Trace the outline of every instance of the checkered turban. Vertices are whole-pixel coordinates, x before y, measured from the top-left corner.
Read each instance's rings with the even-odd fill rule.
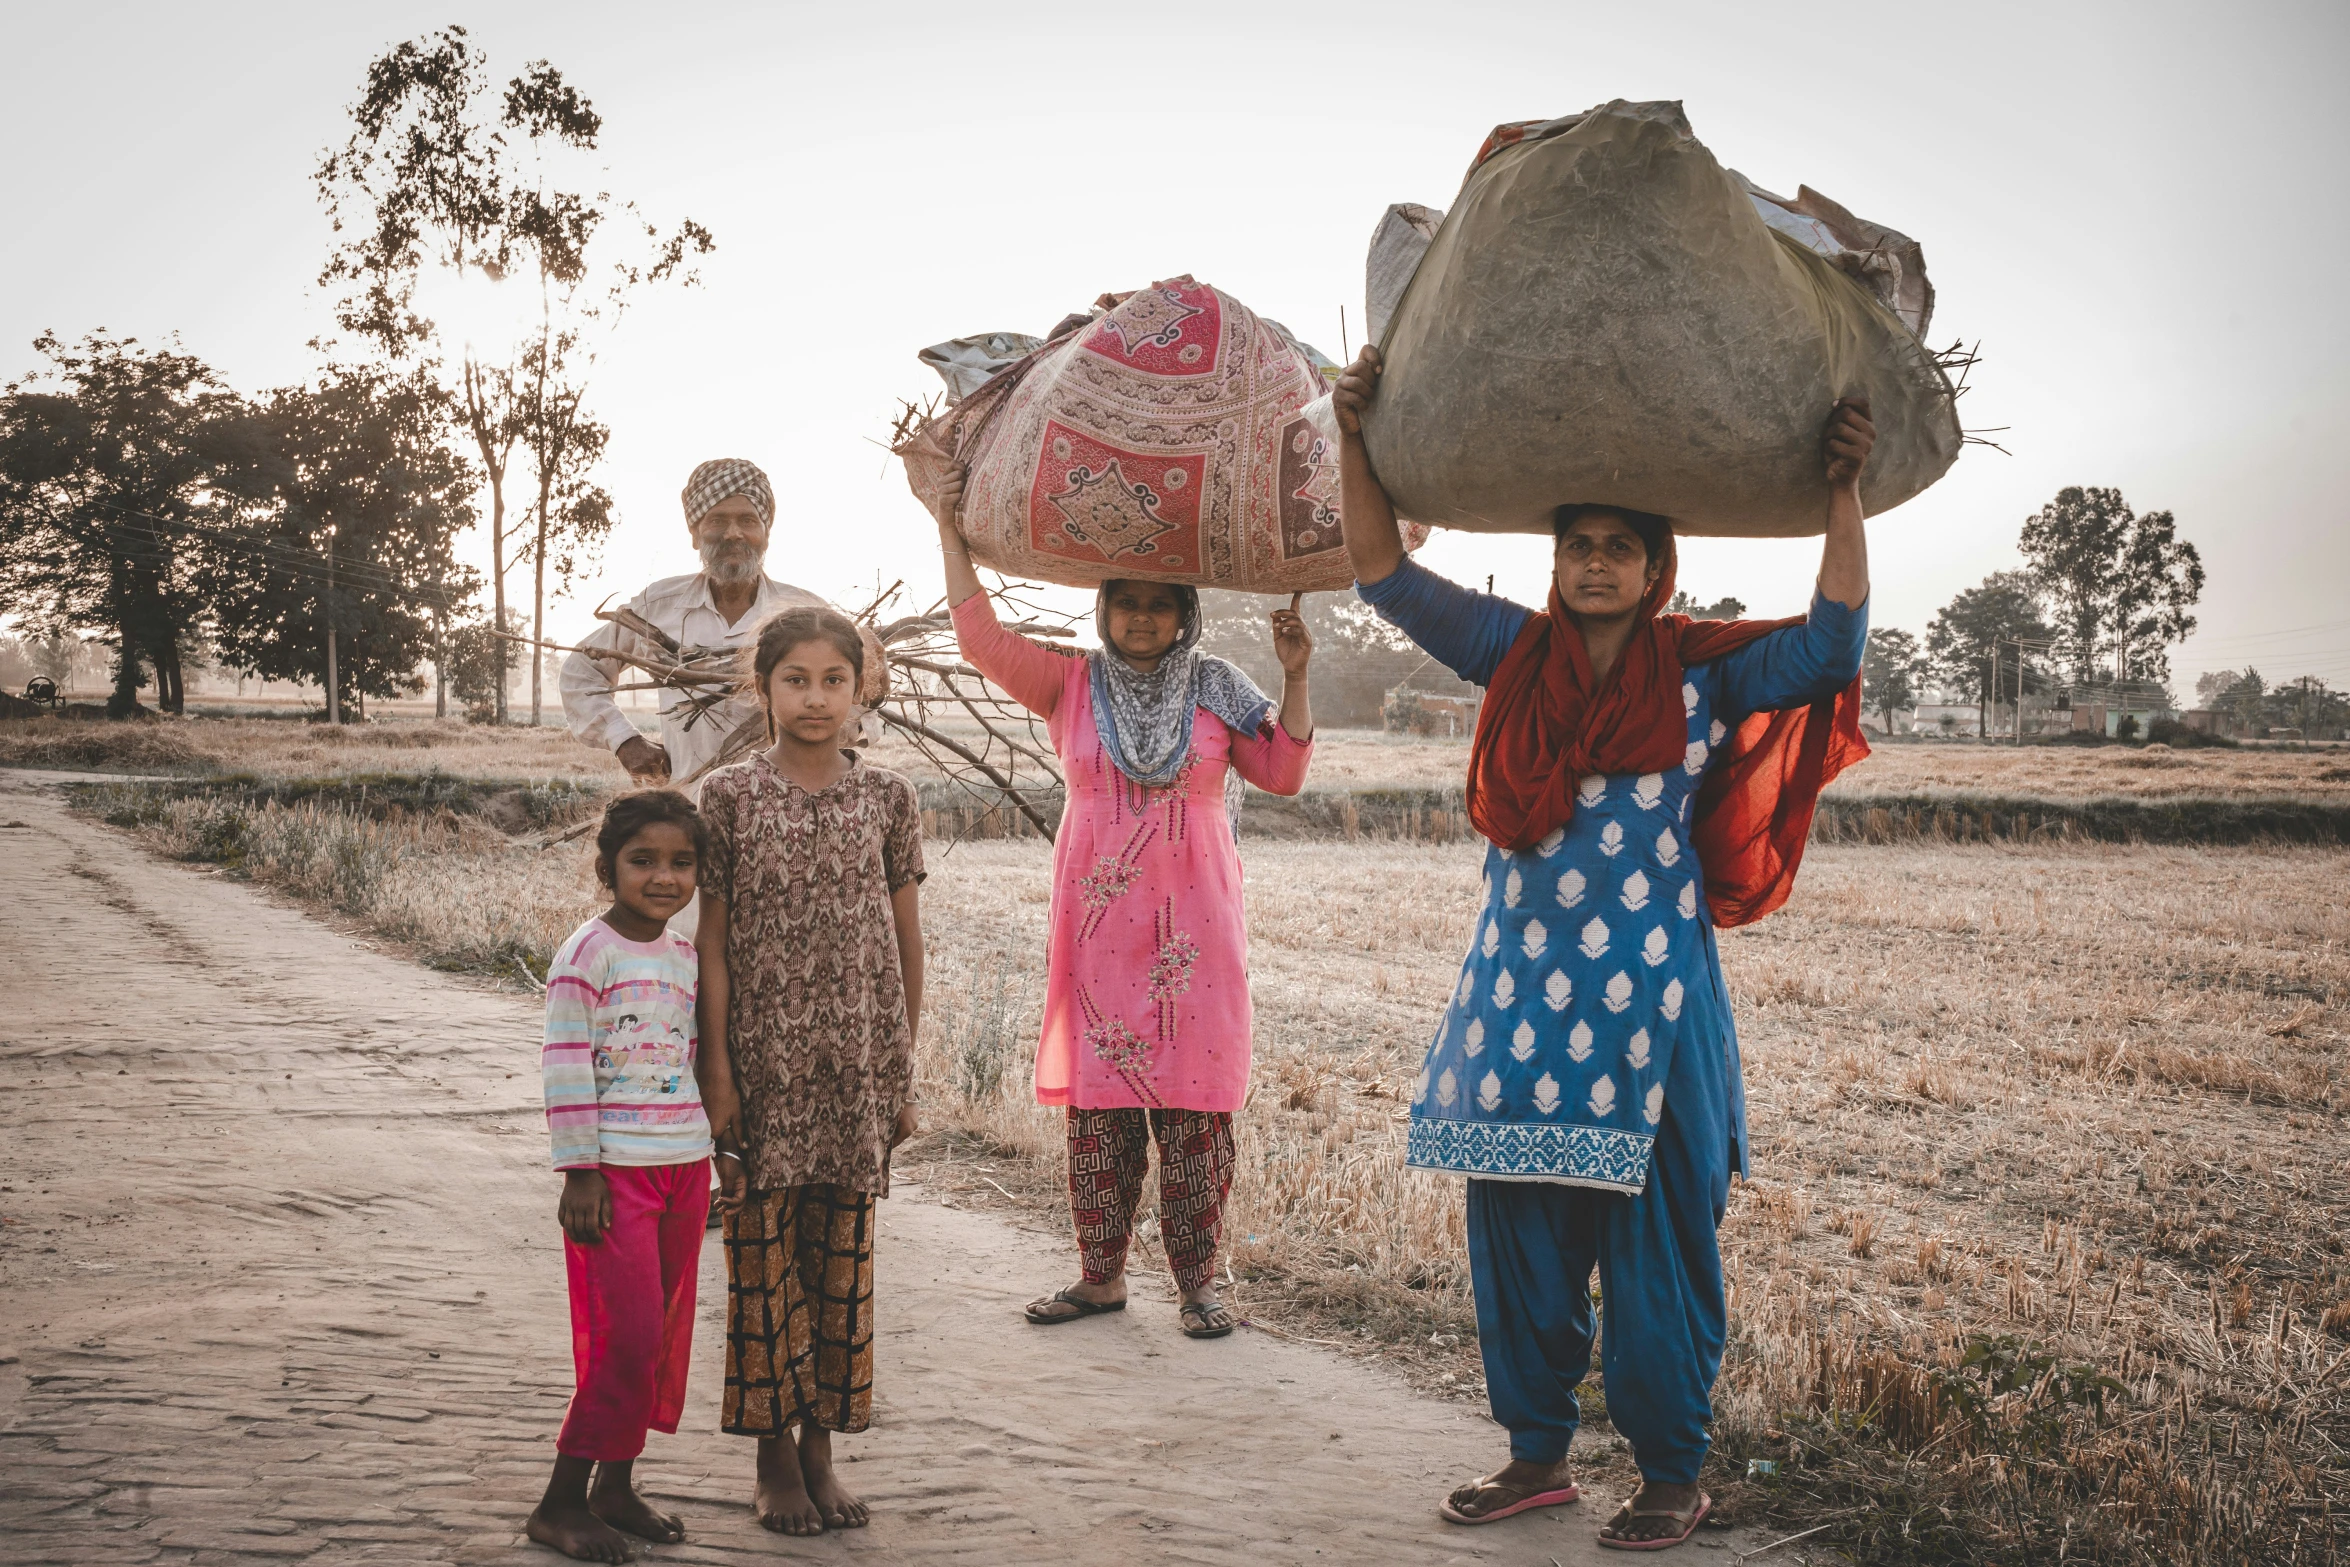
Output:
[[[773,490],[765,473],[754,463],[738,457],[701,462],[693,471],[681,495],[686,520],[690,528],[719,503],[737,494],[749,499],[759,513],[763,525],[771,527],[775,510]]]

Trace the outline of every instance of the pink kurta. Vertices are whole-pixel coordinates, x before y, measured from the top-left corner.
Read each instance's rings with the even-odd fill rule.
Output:
[[[1038,1103],[1089,1108],[1153,1107],[1235,1112],[1247,1097],[1253,1013],[1248,986],[1241,869],[1223,796],[1227,767],[1265,791],[1291,796],[1304,784],[1312,748],[1272,723],[1266,736],[1240,736],[1204,707],[1195,712],[1190,759],[1174,782],[1155,788],[1136,785],[1119,773],[1096,734],[1086,659],[1049,649],[1001,628],[986,594],[975,594],[953,609],[963,657],[1015,700],[1044,717],[1067,781],[1067,802],[1056,839],[1045,1013],[1034,1078]]]

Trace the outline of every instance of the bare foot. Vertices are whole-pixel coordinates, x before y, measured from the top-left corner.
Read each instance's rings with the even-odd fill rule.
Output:
[[[864,1528],[869,1522],[869,1509],[842,1486],[831,1460],[831,1432],[802,1426],[798,1443],[800,1463],[807,1493],[820,1513],[827,1529]]]
[[[759,1438],[754,1510],[761,1526],[775,1532],[793,1536],[813,1536],[823,1533],[824,1518],[809,1495],[791,1438]]]
[[[683,1523],[677,1516],[656,1510],[633,1489],[633,1461],[600,1464],[589,1498],[588,1509],[596,1517],[615,1528],[656,1543],[676,1543],[686,1538]]]
[[[1059,1293],[1098,1308],[1113,1309],[1123,1306],[1127,1298],[1126,1277],[1121,1273],[1118,1277],[1099,1284],[1080,1281]],[[1025,1309],[1027,1316],[1036,1321],[1056,1322],[1092,1313],[1057,1296],[1047,1295],[1029,1303]]]
[[[1601,1538],[1630,1544],[1661,1540],[1679,1540],[1695,1527],[1691,1514],[1710,1504],[1697,1484],[1671,1484],[1644,1479],[1638,1492],[1626,1501],[1601,1529]]]
[[[1454,1489],[1445,1500],[1446,1516],[1471,1523],[1484,1522],[1533,1496],[1549,1493],[1575,1491],[1568,1464],[1564,1458],[1553,1465],[1514,1459],[1496,1473]]]
[[[578,1560],[621,1564],[629,1560],[629,1548],[624,1537],[584,1506],[553,1506],[543,1501],[526,1521],[527,1538]]]

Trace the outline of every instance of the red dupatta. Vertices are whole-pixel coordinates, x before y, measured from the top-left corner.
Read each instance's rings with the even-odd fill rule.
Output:
[[[1585,775],[1661,773],[1684,763],[1687,713],[1681,693],[1687,667],[1704,664],[1800,619],[1708,621],[1658,613],[1674,592],[1677,557],[1668,534],[1663,569],[1640,601],[1634,632],[1606,682],[1595,685],[1588,654],[1553,584],[1546,611],[1531,617],[1495,671],[1477,723],[1467,778],[1467,807],[1472,823],[1490,840],[1514,852],[1528,849],[1572,818],[1577,784]],[[1698,793],[1691,837],[1704,873],[1708,905],[1718,926],[1733,927],[1759,920],[1786,901],[1800,862],[1819,794],[1842,770],[1870,753],[1859,729],[1861,686],[1858,678],[1837,695],[1804,707],[1752,713],[1724,740]]]

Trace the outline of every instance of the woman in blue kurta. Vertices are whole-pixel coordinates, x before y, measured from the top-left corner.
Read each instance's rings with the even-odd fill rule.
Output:
[[[1857,483],[1873,435],[1863,405],[1833,409],[1824,451],[1832,492],[1819,590],[1805,619],[1775,625],[1657,620],[1672,590],[1672,534],[1665,519],[1597,505],[1559,508],[1552,598],[1545,614],[1460,587],[1409,561],[1360,439],[1360,412],[1376,388],[1377,351],[1368,349],[1339,385],[1345,528],[1362,598],[1446,666],[1489,691],[1470,772],[1470,814],[1489,838],[1481,912],[1413,1094],[1409,1163],[1467,1176],[1467,1230],[1482,1349],[1494,1418],[1511,1432],[1512,1463],[1448,1497],[1444,1516],[1471,1524],[1577,1499],[1566,1463],[1595,1326],[1587,1285],[1596,1266],[1607,1316],[1602,1349],[1610,1419],[1631,1444],[1644,1483],[1601,1532],[1602,1546],[1655,1550],[1687,1538],[1711,1504],[1697,1486],[1726,1328],[1717,1231],[1731,1169],[1745,1170],[1746,1129],[1737,1044],[1713,933],[1718,918],[1741,924],[1784,899],[1818,787],[1859,753],[1854,685],[1865,640],[1866,555]]]

